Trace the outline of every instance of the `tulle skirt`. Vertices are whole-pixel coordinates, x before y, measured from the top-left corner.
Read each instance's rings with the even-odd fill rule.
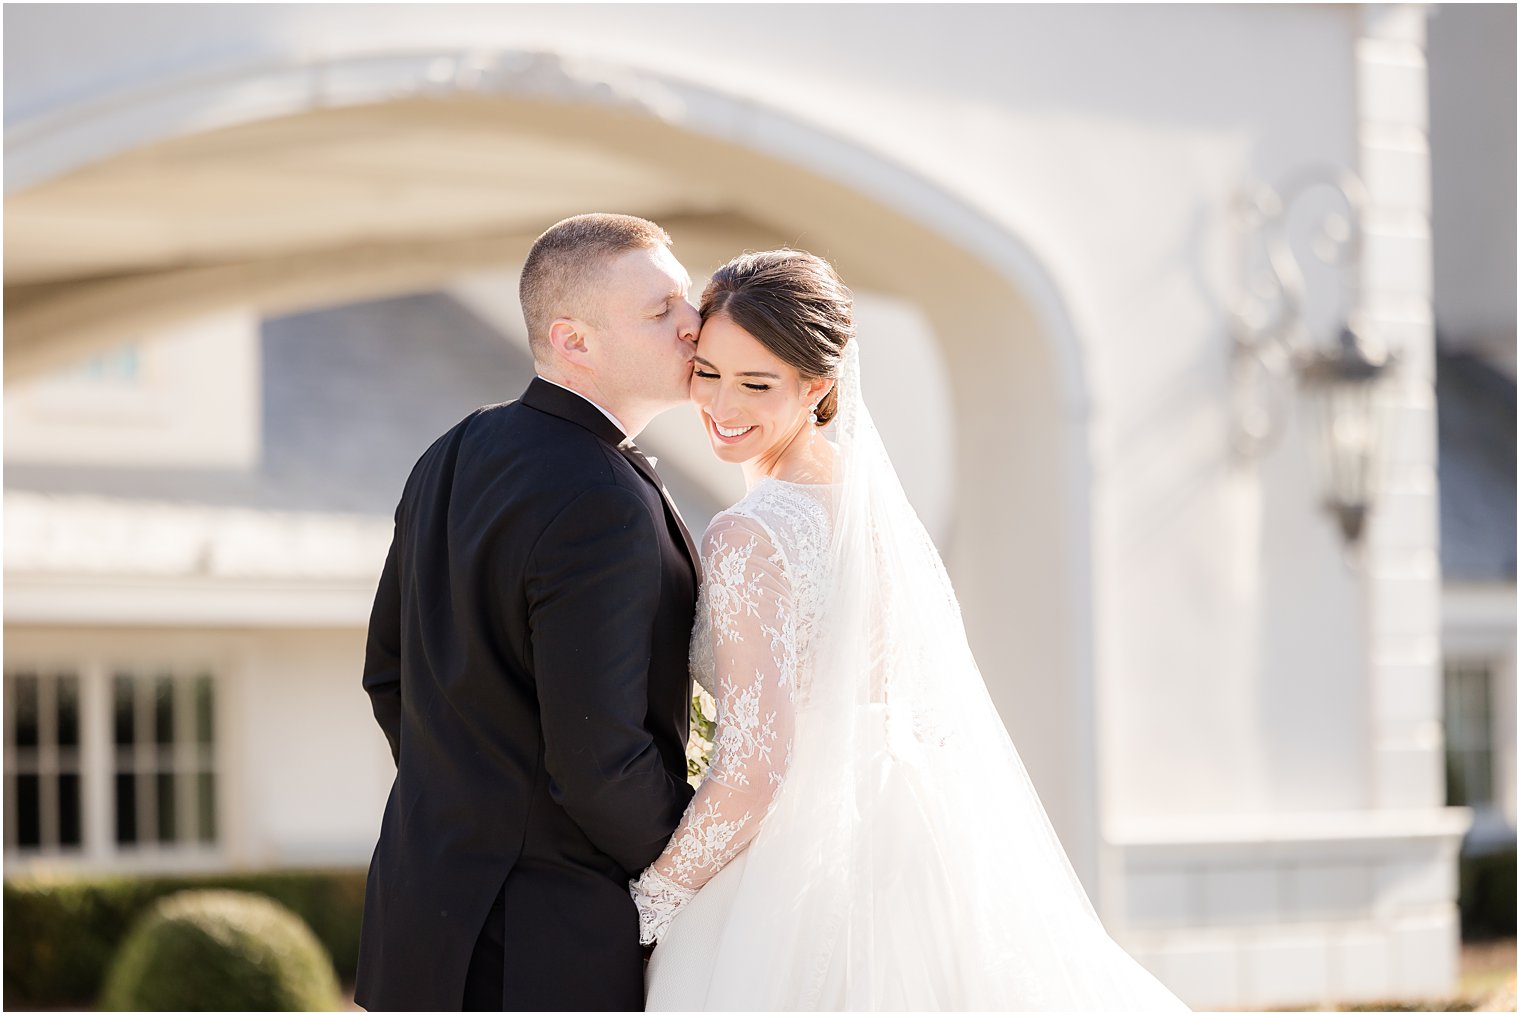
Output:
[[[839,711],[799,710],[793,761],[772,809],[750,846],[718,873],[677,915],[653,954],[647,973],[647,1010],[1085,1010],[1186,1011],[1184,1004],[1108,937],[1060,851],[1060,871],[1049,852],[1060,849],[1044,818],[1001,806],[993,792],[1020,798],[998,773],[959,770],[973,759],[950,752],[917,750],[906,717],[892,717],[884,705],[863,705]],[[1027,778],[1015,756],[998,755],[1018,768],[1002,776]]]

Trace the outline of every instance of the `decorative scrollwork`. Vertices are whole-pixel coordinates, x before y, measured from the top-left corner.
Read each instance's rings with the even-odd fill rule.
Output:
[[[1316,166],[1298,173],[1276,189],[1261,184],[1240,195],[1233,210],[1241,233],[1247,244],[1244,262],[1251,265],[1253,252],[1266,255],[1255,259],[1261,269],[1248,278],[1245,293],[1232,309],[1230,324],[1233,347],[1232,445],[1245,458],[1258,458],[1275,444],[1291,402],[1295,367],[1312,345],[1304,319],[1307,285],[1302,267],[1288,239],[1288,212],[1310,190],[1325,189],[1336,196],[1344,211],[1327,213],[1319,219],[1310,243],[1314,255],[1325,264],[1339,267],[1348,303],[1354,306],[1362,248],[1362,219],[1366,203],[1365,187],[1355,173],[1330,166]]]

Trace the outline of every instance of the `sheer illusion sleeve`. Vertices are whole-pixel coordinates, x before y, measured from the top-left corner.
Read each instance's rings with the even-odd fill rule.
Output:
[[[712,763],[665,851],[630,886],[640,914],[641,944],[656,943],[677,911],[751,841],[778,793],[790,761],[798,652],[792,585],[781,553],[768,529],[753,517],[722,514],[707,531],[703,543],[706,610],[698,622],[710,625],[718,710]]]

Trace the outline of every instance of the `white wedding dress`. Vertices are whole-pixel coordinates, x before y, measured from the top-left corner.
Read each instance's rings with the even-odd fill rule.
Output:
[[[905,499],[860,395],[857,343],[851,341],[841,375],[834,484],[810,485],[765,478],[710,524],[702,543],[704,573],[692,643],[693,674],[718,700],[712,764],[666,850],[632,885],[645,942],[658,941],[647,971],[647,1010],[1065,1010],[1186,1011],[1183,1004],[1107,935],[1072,869],[981,681],[941,559]]]

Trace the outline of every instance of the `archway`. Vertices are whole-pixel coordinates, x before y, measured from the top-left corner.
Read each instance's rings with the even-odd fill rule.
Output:
[[[953,476],[956,526],[943,542],[972,640],[987,681],[1079,873],[1098,896],[1099,802],[1094,732],[1093,605],[1085,383],[1079,344],[1052,279],[1020,241],[939,186],[779,109],[642,71],[571,61],[546,52],[450,52],[279,66],[205,79],[166,78],[158,87],[106,106],[71,109],[34,122],[8,140],[6,374],[18,378],[103,347],[113,339],[235,303],[271,313],[438,284],[462,272],[519,261],[538,228],[562,215],[612,204],[665,223],[694,273],[744,248],[792,243],[831,258],[851,285],[910,302],[929,320],[947,365],[956,414]],[[305,198],[357,190],[360,200],[325,233],[299,212],[247,221],[224,209],[203,236],[193,232],[195,201],[227,198],[171,185],[219,171],[326,167]],[[408,204],[407,198],[468,157],[517,169],[520,201],[503,200],[475,217],[445,199]],[[80,203],[130,224],[133,198],[145,186],[163,191],[164,206],[141,217],[163,229],[157,240],[125,227],[119,249],[83,248],[55,230]],[[340,171],[345,158],[367,185],[346,187]],[[251,208],[278,207],[278,195],[251,194]],[[486,176],[483,191],[507,190],[503,180]]]

